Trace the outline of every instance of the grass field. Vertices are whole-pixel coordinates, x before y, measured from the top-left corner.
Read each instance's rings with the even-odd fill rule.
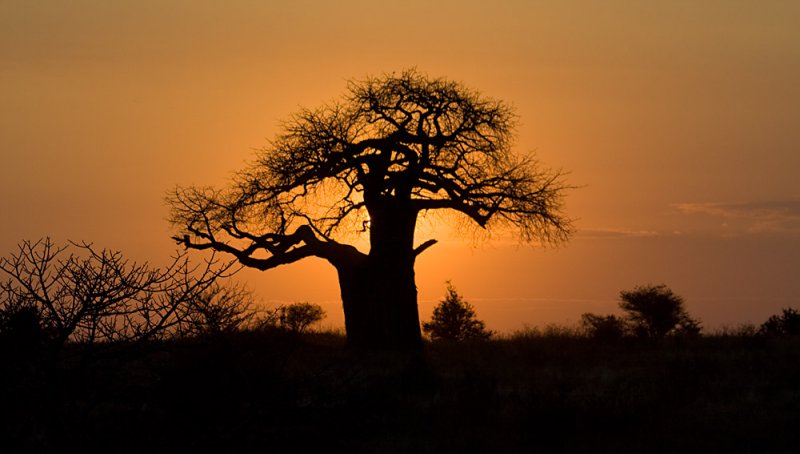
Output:
[[[5,347],[2,380],[2,452],[247,452],[652,452],[798,452],[800,442],[800,340],[717,335],[691,340],[667,340],[657,344],[635,341],[600,344],[578,336],[530,333],[478,343],[427,344],[421,355],[349,351],[341,335],[320,333],[293,336],[278,332],[243,332],[219,337],[152,343],[134,348],[118,345],[86,350],[73,344],[59,353],[25,352]]]

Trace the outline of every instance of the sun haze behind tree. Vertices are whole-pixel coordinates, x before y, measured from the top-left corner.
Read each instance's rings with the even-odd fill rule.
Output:
[[[416,257],[437,242],[433,238],[416,244],[414,236],[419,215],[440,211],[455,212],[482,228],[513,228],[522,242],[552,244],[564,242],[571,232],[570,220],[563,214],[563,194],[567,187],[560,172],[543,169],[533,157],[512,151],[516,119],[511,107],[447,79],[429,77],[413,69],[400,73],[351,81],[344,99],[315,109],[302,109],[283,124],[283,130],[227,188],[178,188],[167,199],[172,208],[171,222],[180,230],[175,240],[192,249],[211,249],[231,254],[246,266],[266,270],[310,257],[323,258],[337,269],[349,343],[354,345],[417,348],[421,341],[414,269]],[[340,241],[358,230],[369,232],[369,251],[365,253]]]

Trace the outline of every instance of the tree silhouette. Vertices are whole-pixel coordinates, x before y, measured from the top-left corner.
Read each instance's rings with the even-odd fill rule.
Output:
[[[773,337],[800,336],[800,311],[793,308],[784,308],[780,315],[771,315],[759,328],[758,332],[762,335]]]
[[[321,306],[306,302],[298,302],[276,308],[269,312],[267,320],[271,322],[270,325],[293,333],[302,333],[312,325],[319,322],[325,318],[325,312]]]
[[[467,302],[448,281],[447,288],[447,296],[434,309],[431,321],[423,323],[422,327],[424,332],[431,336],[432,341],[441,340],[459,341],[475,339],[487,339],[493,335],[491,331],[486,330],[484,322],[476,318],[476,313],[473,307]]]
[[[418,348],[421,340],[414,270],[415,259],[437,241],[432,238],[416,244],[414,236],[418,216],[440,210],[458,213],[481,228],[515,227],[521,241],[532,243],[558,243],[569,237],[570,223],[562,214],[562,194],[566,187],[559,172],[542,169],[534,158],[513,153],[512,148],[516,118],[510,107],[448,80],[429,78],[412,69],[402,73],[350,82],[343,101],[300,111],[283,124],[283,130],[225,190],[203,187],[178,188],[167,198],[171,208],[171,221],[180,231],[174,238],[188,248],[217,250],[231,254],[246,266],[266,270],[310,257],[322,257],[337,269],[349,344],[360,346]],[[342,241],[358,231],[369,233],[370,249],[365,253]]]
[[[230,276],[233,263],[222,264],[213,256],[202,266],[191,265],[184,253],[177,254],[165,268],[154,268],[149,265],[128,261],[119,251],[99,250],[87,243],[72,243],[60,247],[47,238],[36,242],[25,241],[18,246],[18,251],[0,259],[0,273],[9,279],[0,282],[0,318],[9,331],[33,333],[55,346],[60,346],[69,341],[87,344],[115,341],[139,341],[179,333],[196,311],[195,301],[221,277]]]
[[[638,286],[631,291],[620,291],[620,308],[626,312],[626,317],[636,336],[657,340],[669,334],[697,335],[700,330],[700,322],[690,317],[684,306],[684,300],[665,285],[654,285]]]

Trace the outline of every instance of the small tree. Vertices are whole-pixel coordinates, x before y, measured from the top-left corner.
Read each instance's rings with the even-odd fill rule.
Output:
[[[759,334],[774,337],[796,336],[800,335],[800,311],[792,308],[783,308],[781,315],[773,315],[759,327]]]
[[[621,300],[620,307],[626,314],[626,318],[636,336],[652,339],[660,339],[671,334],[698,335],[701,329],[699,321],[692,319],[684,308],[684,300],[665,285],[655,285],[639,286],[630,291],[620,291]]]
[[[325,316],[324,310],[318,305],[305,302],[300,303],[294,303],[281,308],[280,317],[280,325],[289,331],[299,333],[305,331],[309,326],[322,320]]]
[[[324,319],[326,315],[321,306],[306,302],[300,302],[278,307],[267,311],[263,317],[258,321],[258,326],[262,328],[267,327],[276,328],[295,333],[301,333],[305,331],[312,325]]]
[[[422,330],[430,336],[433,341],[440,340],[460,341],[472,339],[488,339],[493,333],[485,329],[484,322],[476,318],[476,313],[471,304],[465,301],[452,284],[447,282],[447,296],[434,309],[431,321],[422,323]]]

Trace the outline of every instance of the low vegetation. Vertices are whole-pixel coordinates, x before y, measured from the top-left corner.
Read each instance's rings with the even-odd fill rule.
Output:
[[[421,354],[355,351],[345,348],[345,338],[339,334],[315,332],[297,334],[277,329],[255,329],[191,338],[155,340],[136,344],[113,344],[100,348],[70,343],[56,353],[39,348],[23,349],[0,341],[4,373],[0,376],[1,422],[4,452],[69,452],[75,450],[125,452],[167,451],[188,452],[312,451],[351,452],[792,452],[800,440],[795,428],[800,405],[800,339],[710,334],[692,339],[668,338],[656,343],[628,339],[618,343],[600,343],[572,329],[549,327],[476,341],[427,343]]]
[[[424,329],[431,337],[420,352],[350,349],[343,334],[314,331],[309,328],[325,316],[320,307],[309,303],[297,303],[259,312],[246,288],[228,283],[218,274],[185,298],[168,297],[176,314],[148,314],[141,286],[129,289],[108,286],[128,276],[171,276],[146,265],[128,264],[121,256],[76,245],[90,256],[65,255],[45,243],[31,243],[0,266],[9,275],[0,304],[0,440],[2,452],[218,452],[283,451],[381,452],[793,452],[800,442],[796,428],[800,405],[800,312],[788,307],[759,326],[745,325],[702,334],[681,300],[664,286],[641,287],[621,294],[624,316],[585,314],[582,327],[545,326],[502,336],[489,332],[472,307],[452,285]],[[136,316],[165,321],[162,330],[139,331],[122,323]],[[120,321],[125,333],[149,333],[153,335],[111,335],[111,321]],[[137,295],[133,301],[116,301],[108,295],[127,295]],[[109,308],[129,308],[122,316]]]

